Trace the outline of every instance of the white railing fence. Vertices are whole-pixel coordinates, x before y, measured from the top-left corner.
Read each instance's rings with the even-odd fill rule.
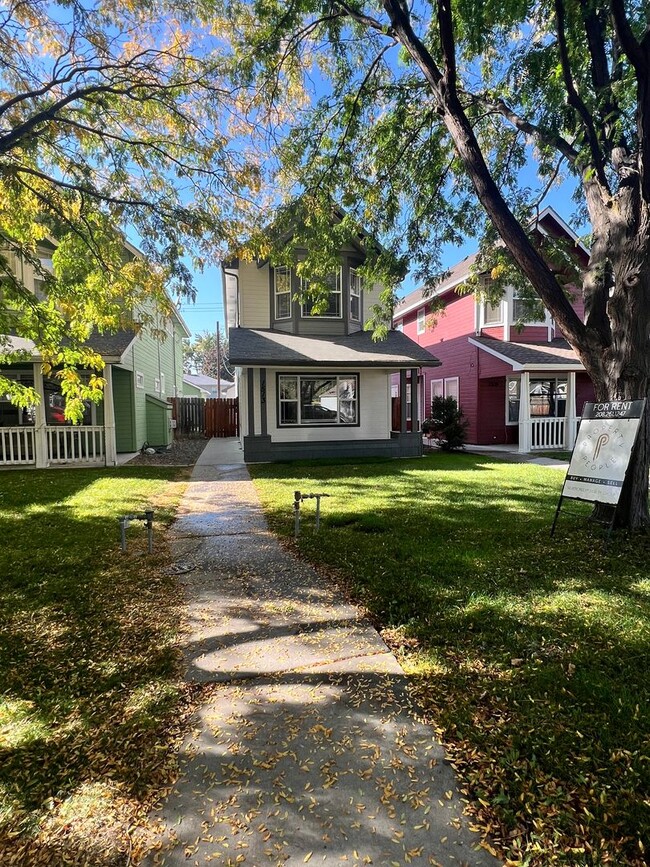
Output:
[[[104,432],[103,426],[90,425],[74,426],[46,426],[48,462],[52,464],[73,463],[98,463],[103,462],[105,453]]]
[[[35,460],[34,439],[34,428],[25,426],[0,428],[0,466],[4,465],[9,466],[33,464]]]
[[[563,417],[559,418],[547,417],[530,419],[531,433],[530,443],[531,450],[565,449],[566,437],[565,439],[566,419]]]

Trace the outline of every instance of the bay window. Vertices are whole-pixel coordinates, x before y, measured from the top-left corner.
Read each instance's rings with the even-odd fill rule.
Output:
[[[361,309],[361,300],[362,280],[360,275],[356,269],[350,267],[350,319],[354,321],[360,321]]]
[[[280,374],[278,378],[278,420],[280,426],[310,425],[356,425],[358,421],[358,376],[354,374],[333,375],[329,374],[290,375]]]
[[[291,318],[291,269],[285,266],[274,267],[274,293],[275,315],[275,320],[287,319]]]
[[[340,267],[335,274],[328,275],[324,281],[329,289],[327,300],[327,306],[317,312],[314,312],[315,299],[310,299],[302,304],[301,313],[302,317],[342,318],[342,275]],[[301,283],[302,292],[309,292],[309,282],[302,278]]]

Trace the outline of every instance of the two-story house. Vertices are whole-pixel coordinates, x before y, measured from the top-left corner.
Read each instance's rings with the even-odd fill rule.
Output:
[[[32,342],[10,335],[3,336],[2,343],[22,354],[20,361],[0,368],[2,375],[35,388],[41,402],[28,410],[22,410],[0,394],[0,467],[45,467],[61,465],[116,465],[119,461],[118,454],[137,452],[145,442],[155,446],[168,446],[171,441],[171,407],[167,398],[182,394],[183,359],[181,342],[191,334],[179,313],[174,309],[170,318],[157,313],[150,304],[146,318],[154,318],[157,329],[139,328],[137,310],[133,314],[133,325],[115,333],[94,334],[87,344],[102,357],[104,364],[102,375],[105,380],[103,401],[97,405],[88,401],[83,424],[73,426],[64,419],[64,399],[57,377],[44,375],[40,356]],[[30,263],[14,261],[13,266],[21,269],[22,282],[38,296],[42,289]],[[39,253],[43,267],[50,268],[53,246],[44,244]],[[140,252],[125,241],[125,255],[138,257]]]
[[[500,302],[493,304],[479,299],[470,292],[458,292],[468,279],[476,257],[472,255],[452,267],[444,280],[425,294],[421,288],[404,297],[395,310],[393,325],[421,346],[430,349],[442,363],[433,372],[423,368],[417,381],[419,419],[426,415],[434,396],[450,396],[456,399],[468,422],[468,443],[484,445],[511,444],[521,452],[572,448],[583,402],[593,399],[593,386],[581,363],[547,313],[537,322],[521,324],[524,314],[521,301],[510,287]],[[589,253],[567,224],[548,207],[540,216],[537,229],[541,234],[570,239],[577,262],[582,267],[587,265]],[[577,291],[572,302],[579,316],[584,316],[583,302]]]
[[[403,399],[399,416],[394,424],[391,409],[391,377],[395,373],[405,395],[407,374],[439,364],[429,351],[399,332],[391,330],[387,340],[374,342],[371,333],[363,328],[380,287],[365,285],[358,271],[365,257],[362,243],[352,243],[340,251],[340,265],[331,278],[327,308],[317,314],[299,299],[301,284],[294,267],[275,267],[267,261],[230,261],[222,266],[224,301],[229,338],[229,362],[236,367],[240,408],[240,430],[246,462],[351,456],[376,456],[397,457],[416,456],[422,453],[421,434],[407,429],[407,405]]]

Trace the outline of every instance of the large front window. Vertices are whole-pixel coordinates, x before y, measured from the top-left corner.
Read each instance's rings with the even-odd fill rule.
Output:
[[[531,419],[548,417],[561,418],[566,415],[567,379],[530,379],[529,386],[529,414]],[[508,380],[507,387],[507,422],[513,424],[519,421],[521,395],[520,390],[520,379],[513,377]]]
[[[341,318],[342,312],[342,288],[341,269],[339,268],[335,274],[328,275],[324,281],[329,289],[325,307],[320,299],[311,298],[302,304],[302,317],[308,317]],[[309,293],[309,281],[302,279],[302,293]]]
[[[358,414],[358,405],[357,401],[358,381],[357,375],[280,375],[278,392],[279,404],[279,425],[320,425],[357,424]]]

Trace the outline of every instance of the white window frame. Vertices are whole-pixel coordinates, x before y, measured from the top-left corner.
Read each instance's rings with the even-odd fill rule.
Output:
[[[322,319],[339,320],[343,318],[342,266],[339,266],[335,273],[334,289],[330,291],[329,295],[338,294],[338,305],[339,313],[335,315],[327,314],[316,314],[305,312],[305,304],[301,302],[301,318],[308,319]],[[305,278],[301,278],[301,291],[304,291],[308,282]]]
[[[135,371],[135,382],[136,388],[140,389],[144,389],[145,385],[144,377],[144,373],[140,371]]]
[[[165,374],[161,372],[160,377],[160,393],[163,394],[165,393]]]
[[[507,426],[515,426],[519,424],[519,417],[514,421],[510,421],[509,417],[510,399],[510,393],[509,384],[513,381],[517,383],[518,387],[519,413],[521,410],[521,376],[508,376],[506,379],[505,404],[505,422]]]
[[[360,425],[359,377],[358,373],[326,373],[292,374],[279,374],[277,380],[277,422],[278,428],[300,427],[304,428],[325,427],[342,427],[347,428],[356,427]],[[338,402],[339,381],[353,379],[355,383],[355,418],[354,422],[341,421],[340,415],[337,410],[337,419],[323,422],[301,421],[301,379],[329,379],[336,380],[337,388],[337,400]],[[297,422],[281,422],[281,403],[297,403]],[[291,379],[296,381],[296,400],[283,400],[281,396],[282,390],[282,379]]]
[[[440,378],[441,379],[432,379],[430,382],[430,402],[429,409],[433,401],[434,397],[438,396],[440,397],[444,397],[444,379]],[[434,386],[440,389],[440,394],[434,394]]]
[[[499,316],[498,321],[488,321],[486,317],[487,311],[489,306],[495,309],[497,305],[490,304],[488,301],[482,301],[480,309],[481,323],[481,327],[498,327],[504,325],[504,299],[502,298],[499,303]]]
[[[350,317],[351,321],[360,322],[361,318],[361,302],[363,283],[361,276],[357,269],[350,267],[349,272],[350,310]],[[353,312],[352,304],[353,298],[356,298],[358,302],[358,314],[355,316]]]
[[[158,393],[160,392],[160,378],[155,376],[154,381],[154,391]]]
[[[423,306],[417,310],[417,334],[420,335],[426,333],[426,308]]]
[[[274,271],[274,317],[276,321],[285,321],[292,318],[292,306],[291,302],[292,294],[291,286],[292,282],[292,269],[285,266],[275,266]],[[278,303],[280,296],[289,296],[288,314],[282,316],[278,315]],[[288,289],[284,289],[282,292],[278,292],[278,274],[288,278]]]
[[[399,320],[395,326],[395,330],[399,332],[403,332],[404,326],[403,320]]]
[[[508,307],[509,311],[509,323],[514,326],[518,321],[515,317],[514,313],[515,309],[515,302],[519,300],[519,295],[514,288],[510,295]],[[549,323],[549,315],[545,308],[541,305],[545,313],[545,317],[543,320],[526,322],[522,323],[524,327],[532,326],[535,327],[547,327]],[[542,303],[540,299],[540,304]]]
[[[444,397],[453,397],[456,401],[458,408],[460,408],[460,391],[459,376],[453,377],[448,377],[444,379]],[[456,384],[456,395],[450,395],[448,392],[448,383],[455,382]]]

